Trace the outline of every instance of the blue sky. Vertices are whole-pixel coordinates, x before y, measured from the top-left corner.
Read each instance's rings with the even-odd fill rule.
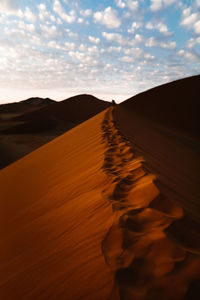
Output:
[[[81,93],[90,93],[100,98],[109,100],[115,99],[119,102],[133,95],[152,87],[177,79],[200,73],[200,0],[181,1],[177,0],[115,0],[111,1],[77,0],[52,0],[40,1],[0,0],[0,102],[18,101],[33,96],[49,97],[59,100]]]

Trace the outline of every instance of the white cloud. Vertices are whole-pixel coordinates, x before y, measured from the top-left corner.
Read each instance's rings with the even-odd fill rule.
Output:
[[[160,47],[166,49],[170,49],[171,50],[176,48],[176,42],[175,41],[171,41],[166,43],[165,42],[161,42],[159,45]]]
[[[163,0],[164,5],[167,6],[168,6],[178,1],[176,0]]]
[[[79,50],[83,52],[86,52],[87,50],[87,49],[86,45],[82,44],[79,46]]]
[[[116,6],[120,8],[124,8],[126,6],[124,2],[121,0],[115,0]]]
[[[157,11],[161,9],[162,7],[162,0],[151,0],[151,4],[150,9],[153,11]]]
[[[96,38],[92,36],[88,36],[88,38],[90,42],[95,44],[99,44],[100,40],[99,38]]]
[[[45,20],[50,18],[50,14],[48,10],[47,12],[46,5],[42,3],[38,5],[39,15],[40,22],[41,21],[45,21]]]
[[[193,29],[196,34],[200,34],[200,15],[197,11],[193,12],[192,7],[187,7],[189,8],[185,8],[182,13],[182,16],[180,25],[181,25],[189,29]]]
[[[189,14],[189,11],[191,10],[186,9],[187,13],[186,11],[185,14],[183,12],[183,18],[181,24],[182,25],[190,28],[195,22],[197,20],[198,16],[198,14],[196,13]]]
[[[151,37],[147,39],[145,45],[147,47],[153,47],[157,45],[156,41],[154,37]]]
[[[110,46],[107,51],[110,53],[112,52],[119,53],[120,53],[122,48],[119,46],[120,47],[116,47]]]
[[[197,39],[193,38],[191,38],[191,39],[187,41],[187,47],[189,48],[193,48],[196,44],[200,44],[200,37],[195,38]]]
[[[41,24],[40,27],[43,33],[47,40],[48,39],[52,39],[57,37],[61,35],[61,34],[57,29],[55,25],[49,26]]]
[[[176,0],[151,0],[151,4],[150,9],[153,11],[157,11],[165,7],[169,6],[174,3],[179,2]]]
[[[78,18],[77,22],[80,24],[82,24],[84,21],[84,19],[82,18]]]
[[[76,18],[76,14],[74,10],[71,10],[68,15],[64,10],[59,0],[54,0],[53,9],[64,21],[68,23],[72,23],[74,22]]]
[[[85,9],[87,10],[82,10],[80,11],[80,15],[84,17],[88,17],[91,16],[92,12],[92,10],[90,9]]]
[[[200,6],[200,0],[196,0],[196,4],[199,8]]]
[[[140,28],[140,24],[136,22],[133,22],[131,26],[132,27],[128,29],[128,33],[134,33],[136,29]]]
[[[194,24],[194,30],[196,34],[200,34],[200,20],[198,21]]]
[[[75,48],[75,43],[71,42],[65,42],[64,46],[65,44],[65,49],[68,50],[74,50]]]
[[[127,0],[126,0],[127,4],[127,6],[130,10],[135,11],[139,10],[138,9],[138,5],[139,7],[138,2],[139,1]]]
[[[154,26],[152,22],[148,22],[146,25],[146,29],[152,30],[153,28],[154,30]]]
[[[35,32],[35,25],[33,24],[27,24],[22,21],[19,21],[18,23],[18,27],[23,30],[25,31],[32,32],[32,33]]]
[[[29,22],[34,23],[36,21],[36,17],[30,9],[29,7],[26,7],[24,12],[24,16]]]
[[[196,53],[185,51],[181,53],[180,54],[180,50],[179,53],[180,55],[184,55],[185,58],[191,61],[199,61],[199,57]]]
[[[1,0],[0,3],[0,12],[7,14],[9,14],[18,15],[19,11],[19,0],[18,1],[16,0],[17,1],[11,0]]]
[[[78,34],[73,32],[68,29],[66,29],[66,31],[69,37],[74,38],[72,39],[77,39],[78,38]]]
[[[62,48],[56,41],[51,41],[48,43],[48,47],[59,50],[63,49]]]
[[[111,42],[115,42],[120,44],[123,45],[125,41],[124,40],[122,35],[117,33],[109,33],[103,32],[102,35],[107,41]]]
[[[99,11],[95,13],[94,14],[94,21],[97,23],[99,23],[106,26],[107,27],[112,29],[113,28],[118,28],[121,24],[121,22],[119,18],[118,17],[117,11],[111,8],[112,7],[108,7],[103,11]]]
[[[175,41],[163,42],[159,42],[159,41],[154,38],[156,37],[151,37],[147,39],[145,43],[145,46],[148,47],[158,47],[166,49],[172,50],[176,48],[176,43]]]
[[[171,34],[168,30],[168,29],[167,25],[162,22],[157,23],[153,22],[155,23],[152,22],[148,22],[146,25],[146,29],[151,30],[158,30],[158,31],[166,36],[170,36]]]
[[[129,63],[134,62],[134,57],[126,56],[124,56],[120,59],[124,62],[125,62]]]

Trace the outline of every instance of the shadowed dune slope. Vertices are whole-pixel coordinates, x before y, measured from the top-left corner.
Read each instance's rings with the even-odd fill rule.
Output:
[[[104,159],[104,145],[102,141],[101,123],[104,116],[103,112],[73,129],[6,168],[0,172],[0,229],[1,233],[0,258],[1,262],[0,277],[0,298],[5,300],[34,299],[106,299],[111,292],[113,280],[109,269],[106,265],[101,250],[101,242],[113,221],[111,205],[107,200],[102,197],[101,192],[107,181],[107,177],[101,169]]]
[[[14,120],[25,123],[7,129],[2,132],[6,133],[10,133],[20,134],[27,133],[42,132],[56,130],[63,133],[77,125],[83,122],[97,114],[110,106],[110,103],[99,99],[91,95],[84,94],[69,98],[60,102],[57,102],[50,106],[46,107],[34,112],[31,112],[15,118]]]
[[[117,127],[133,146],[136,156],[144,157],[143,169],[147,172],[154,174],[153,184],[159,191],[158,195],[149,203],[147,211],[137,213],[125,219],[125,226],[128,231],[127,236],[131,241],[133,233],[145,230],[145,226],[151,226],[152,222],[159,223],[156,214],[162,214],[169,217],[170,223],[166,226],[164,219],[162,224],[164,233],[167,239],[157,238],[151,246],[139,260],[134,262],[120,272],[117,277],[121,285],[121,293],[126,296],[122,299],[131,299],[131,295],[138,293],[135,299],[198,299],[200,291],[200,274],[198,270],[200,266],[200,176],[200,162],[199,155],[200,151],[199,130],[199,76],[193,77],[170,83],[148,91],[132,98],[117,106],[114,115]],[[149,291],[149,298],[143,294],[139,288],[144,285]],[[150,283],[150,279],[157,279],[156,285]],[[172,263],[176,256],[180,255],[176,263]],[[127,276],[128,283],[123,279]],[[172,254],[172,243],[174,249]],[[152,270],[152,265],[156,266]]]
[[[199,121],[200,101],[200,75],[199,75],[179,80],[156,87],[139,94],[123,102],[120,106],[128,110],[130,110],[154,121],[158,122],[163,125],[174,130],[179,130],[193,136],[199,137],[199,133],[200,125]]]
[[[158,179],[162,185],[163,190],[168,190],[173,198],[180,202],[195,215],[197,220],[200,222],[200,203],[198,199],[200,198],[200,181],[199,177],[200,167],[200,163],[199,156],[200,150],[199,127],[200,123],[199,118],[200,96],[200,76],[196,76],[176,81],[153,89],[127,100],[119,105],[115,112],[115,117],[118,125],[130,141],[137,147],[139,152],[144,155],[147,164],[151,171],[158,175]]]
[[[58,136],[97,114],[106,108],[110,106],[110,103],[105,101],[100,100],[90,95],[79,95],[60,102],[56,102],[48,106],[33,112],[25,114],[19,117],[10,119],[0,123],[0,168],[3,168],[46,143],[52,140]],[[37,106],[40,99],[36,98],[32,98],[22,102],[10,104],[5,107],[12,109],[12,112],[19,112],[18,108],[27,103],[35,107]],[[9,117],[11,118],[12,114],[10,112]],[[0,117],[1,115],[1,105],[0,107]]]
[[[3,114],[24,114],[47,106],[56,102],[55,101],[51,99],[47,98],[32,97],[34,98],[29,98],[29,99],[18,102],[4,104],[0,105],[0,116]]]

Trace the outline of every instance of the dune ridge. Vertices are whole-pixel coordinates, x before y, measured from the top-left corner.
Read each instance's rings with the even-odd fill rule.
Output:
[[[102,251],[107,265],[113,271],[115,279],[115,285],[110,299],[116,299],[116,293],[119,293],[121,299],[127,300],[132,299],[192,299],[196,290],[200,276],[200,258],[199,243],[197,240],[194,248],[188,245],[190,239],[186,239],[186,245],[179,240],[173,238],[177,230],[179,235],[184,227],[186,217],[182,207],[178,204],[165,198],[160,192],[156,184],[156,176],[150,173],[148,169],[144,167],[144,158],[136,155],[134,151],[134,147],[126,137],[120,132],[120,128],[116,126],[113,114],[114,108],[110,108],[106,113],[102,126],[103,133],[102,137],[106,147],[103,170],[110,179],[102,194],[112,205],[115,217],[113,223],[102,242]]]

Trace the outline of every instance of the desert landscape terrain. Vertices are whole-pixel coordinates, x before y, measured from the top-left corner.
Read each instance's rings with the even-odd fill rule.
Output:
[[[37,136],[37,141],[30,151],[25,151],[4,163],[0,172],[0,199],[1,203],[0,218],[1,237],[0,254],[1,265],[0,272],[0,298],[4,300],[39,299],[80,299],[141,300],[198,299],[200,292],[200,163],[199,159],[200,141],[199,136],[200,76],[194,76],[165,84],[137,95],[117,105],[113,105],[93,97],[83,95],[60,102],[52,103],[33,111],[28,111],[12,118],[10,125],[1,129],[1,137],[17,136],[16,145],[25,136],[33,142],[32,135]]]

